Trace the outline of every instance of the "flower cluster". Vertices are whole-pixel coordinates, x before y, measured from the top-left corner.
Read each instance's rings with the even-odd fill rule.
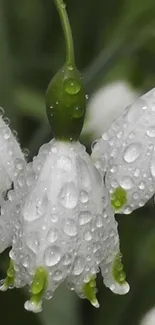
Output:
[[[0,253],[7,247],[12,246],[10,253],[10,263],[6,277],[1,283],[0,289],[4,291],[11,287],[22,287],[29,284],[31,291],[31,299],[24,304],[27,310],[38,312],[42,310],[42,298],[50,299],[61,282],[66,280],[69,287],[73,290],[82,298],[87,298],[95,307],[99,306],[96,296],[96,274],[101,270],[105,285],[118,294],[124,294],[128,292],[129,286],[125,280],[125,275],[121,261],[117,223],[114,217],[114,212],[128,213],[145,203],[155,192],[154,180],[155,176],[155,156],[154,152],[155,130],[154,122],[155,108],[155,90],[153,89],[139,99],[129,107],[122,114],[92,147],[92,156],[88,155],[84,146],[77,141],[66,141],[54,139],[41,147],[38,154],[31,163],[27,163],[17,141],[1,115],[0,122],[0,137],[2,153],[0,163],[1,180],[0,189],[1,210],[0,223]]]

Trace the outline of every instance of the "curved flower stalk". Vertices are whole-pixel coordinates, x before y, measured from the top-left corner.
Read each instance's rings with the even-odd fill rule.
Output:
[[[116,211],[127,214],[132,212],[135,209],[144,205],[152,196],[155,191],[155,121],[155,89],[153,89],[141,97],[134,103],[125,109],[124,113],[113,123],[106,133],[103,134],[101,139],[97,140],[92,147],[92,158],[94,161],[96,166],[105,178],[105,184],[111,196],[111,202]]]
[[[96,296],[95,278],[100,266],[105,285],[110,288],[113,292],[120,294],[128,293],[129,287],[125,280],[119,248],[119,240],[116,223],[113,210],[109,205],[109,200],[106,191],[103,187],[101,175],[94,166],[84,147],[79,142],[67,143],[60,141],[52,140],[50,143],[43,145],[40,149],[38,156],[34,158],[33,162],[26,166],[25,171],[22,175],[17,176],[17,183],[20,183],[20,188],[16,189],[17,194],[22,192],[26,197],[21,205],[20,212],[21,227],[17,228],[13,241],[13,245],[10,255],[14,268],[13,279],[10,284],[20,287],[26,284],[31,285],[32,296],[30,301],[25,302],[25,308],[38,313],[42,308],[42,298],[44,297],[48,299],[52,297],[55,290],[63,280],[67,279],[70,287],[75,290],[80,297],[88,298],[95,307],[99,306]],[[5,281],[1,288],[3,290],[7,289],[9,276],[8,275]]]

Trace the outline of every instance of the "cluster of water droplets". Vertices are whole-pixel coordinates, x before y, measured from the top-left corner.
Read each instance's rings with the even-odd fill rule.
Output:
[[[16,179],[15,186],[16,200],[19,202],[15,206],[18,218],[16,218],[13,242],[10,257],[13,261],[16,275],[15,280],[15,286],[19,287],[27,284],[31,285],[36,271],[41,266],[45,267],[48,271],[49,276],[47,289],[45,293],[45,298],[50,299],[58,285],[67,278],[68,286],[77,292],[80,297],[84,297],[83,288],[84,284],[89,282],[92,277],[99,271],[100,264],[102,263],[102,273],[105,278],[105,284],[118,294],[123,292],[117,287],[117,283],[112,274],[112,269],[115,257],[119,252],[119,239],[117,229],[117,224],[114,218],[114,213],[109,203],[109,199],[105,189],[103,188],[102,177],[93,164],[84,147],[79,142],[71,143],[65,143],[53,140],[49,143],[44,145],[40,148],[38,156],[33,158],[33,162],[28,164],[23,169],[22,167]],[[31,309],[32,305],[27,303],[26,308]]]
[[[153,89],[145,94],[130,106],[125,109],[124,114],[117,119],[111,126],[106,133],[104,133],[99,141],[96,141],[92,147],[92,157],[95,162],[96,167],[98,168],[105,177],[105,183],[111,195],[120,187],[124,189],[127,193],[127,203],[123,206],[119,212],[130,213],[135,209],[144,205],[153,194],[155,191],[155,117],[155,89]]]

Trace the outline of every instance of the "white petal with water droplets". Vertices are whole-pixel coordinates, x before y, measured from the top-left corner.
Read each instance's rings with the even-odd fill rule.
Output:
[[[145,94],[130,106],[126,108],[124,112],[111,126],[105,135],[103,134],[101,139],[92,147],[92,158],[94,161],[96,166],[104,176],[106,171],[105,179],[106,185],[111,195],[117,187],[122,187],[127,193],[127,203],[118,212],[129,213],[133,210],[145,204],[155,191],[155,113],[155,89],[153,89]],[[115,156],[112,155],[115,150]],[[121,131],[121,137],[119,135]]]

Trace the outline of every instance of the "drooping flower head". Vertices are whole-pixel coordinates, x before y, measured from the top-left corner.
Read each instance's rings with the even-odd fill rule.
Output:
[[[46,95],[46,105],[48,118],[55,138],[49,143],[42,146],[37,157],[34,157],[33,161],[22,167],[14,182],[13,198],[10,206],[13,216],[11,224],[13,237],[12,242],[12,248],[10,252],[10,263],[6,278],[2,284],[0,289],[5,290],[10,287],[21,287],[27,284],[31,287],[32,296],[25,304],[25,308],[37,312],[42,310],[42,297],[51,298],[55,290],[63,280],[67,280],[70,287],[75,290],[80,297],[89,299],[94,306],[99,306],[96,296],[96,287],[95,278],[100,269],[104,278],[104,282],[114,293],[123,294],[128,292],[129,286],[125,280],[125,275],[121,261],[117,224],[114,218],[114,211],[111,205],[108,193],[103,183],[103,177],[94,165],[90,157],[78,140],[84,122],[86,98],[81,75],[75,65],[72,38],[66,10],[62,0],[55,0],[61,17],[66,38],[67,50],[67,57],[66,62],[50,83]]]
[[[129,288],[125,280],[125,276],[120,263],[119,236],[118,238],[117,226],[107,193],[102,183],[102,177],[93,164],[85,149],[79,142],[65,143],[61,141],[52,140],[50,143],[42,146],[37,157],[34,158],[33,163],[28,164],[23,174],[22,185],[20,189],[23,193],[28,193],[21,206],[20,213],[21,227],[16,231],[10,256],[14,264],[15,274],[15,286],[19,287],[33,282],[32,287],[32,297],[30,301],[26,302],[25,307],[29,310],[36,312],[41,310],[42,296],[48,298],[52,297],[54,292],[57,287],[63,280],[67,279],[71,288],[75,290],[79,296],[86,297],[98,308],[98,304],[95,293],[96,288],[92,289],[91,286],[100,267],[104,278],[104,283],[115,293],[123,294],[127,292]],[[21,174],[17,178],[17,183],[19,178],[21,183]],[[26,185],[29,180],[29,186]]]
[[[124,112],[117,120],[113,122],[111,126],[106,133],[103,133],[102,138],[95,142],[92,148],[92,158],[105,179],[105,183],[111,197],[111,202],[116,211],[127,214],[130,213],[135,209],[144,205],[152,196],[155,191],[155,111],[155,89],[153,89],[141,97],[134,103],[130,106],[126,108]]]

